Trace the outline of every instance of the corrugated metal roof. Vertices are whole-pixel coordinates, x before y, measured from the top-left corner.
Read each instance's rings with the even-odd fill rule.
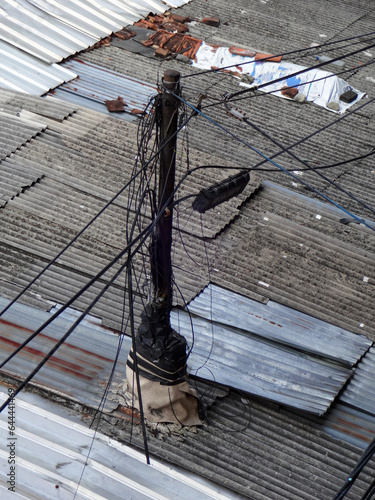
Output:
[[[371,347],[357,367],[353,377],[343,393],[340,399],[347,404],[363,411],[375,417],[375,393],[374,389],[375,371],[375,348]]]
[[[87,428],[61,408],[57,414],[54,406],[29,393],[26,397],[18,396],[15,401],[15,433],[9,442],[8,413],[4,410],[0,416],[0,437],[3,443],[15,442],[16,463],[15,467],[16,483],[15,492],[8,492],[7,475],[10,471],[9,452],[5,446],[0,453],[0,469],[3,473],[0,482],[0,490],[2,498],[38,498],[39,500],[68,499],[74,498],[92,500],[119,500],[124,498],[138,500],[175,500],[177,493],[179,500],[190,500],[194,498],[220,500],[241,499],[237,494],[228,492],[221,488],[172,466],[167,466],[152,458],[148,466],[143,454],[92,429]],[[7,396],[6,389],[0,388],[0,401],[3,402]]]
[[[41,60],[37,59],[33,56],[1,40],[0,41],[0,52],[1,58],[0,66],[1,70],[0,81],[0,87],[16,91],[29,93],[35,95],[41,95],[47,92],[51,88],[55,87],[76,77],[76,74],[63,68],[56,64],[50,64]]]
[[[146,15],[151,11],[164,12],[167,5],[173,6],[182,5],[188,0],[180,0],[176,2],[162,2],[158,0],[144,0],[137,2],[119,2],[115,0],[68,0],[62,3],[54,0],[3,0],[0,9],[0,66],[1,72],[0,87],[30,93],[34,95],[42,95],[61,84],[76,78],[76,74],[54,64],[93,45],[101,39]]]
[[[17,115],[5,113],[0,111],[0,159],[3,159],[18,149],[28,141],[35,137],[38,133],[43,131],[47,127],[43,123],[31,120]]]
[[[49,390],[68,395],[71,398],[94,407],[98,406],[110,375],[118,347],[119,337],[112,332],[90,322],[79,326],[58,350],[51,359],[35,377],[32,382]],[[28,375],[69,328],[74,323],[73,316],[61,315],[8,363],[2,368],[2,372],[22,380]],[[0,339],[2,356],[3,360],[49,318],[51,314],[26,306],[16,304],[0,318]],[[121,384],[124,377],[125,369],[124,361],[120,360],[117,367],[114,384]],[[107,410],[112,410],[118,406],[119,402],[112,393],[107,400],[106,406]],[[8,302],[0,298],[0,308],[4,308]],[[126,346],[130,350],[130,338]]]
[[[147,104],[151,96],[157,94],[157,88],[142,81],[107,69],[84,61],[79,59],[72,59],[61,64],[63,67],[68,69],[79,75],[79,78],[73,80],[52,91],[49,95],[90,108],[92,102],[103,105],[100,110],[106,110],[105,101],[115,100],[120,96],[124,103],[124,111],[130,113],[134,110],[138,110],[143,111]],[[117,112],[113,114],[117,117],[121,117],[122,112]]]
[[[189,339],[193,347],[189,360],[189,366],[192,374],[262,397],[309,412],[321,415],[326,411],[351,374],[351,369],[347,366],[354,364],[363,354],[372,343],[366,338],[338,330],[336,336],[332,327],[333,340],[328,335],[325,340],[329,347],[324,346],[323,337],[331,327],[305,315],[299,317],[297,312],[279,305],[257,304],[232,292],[211,286],[189,304],[191,316],[185,311],[174,311],[172,315],[172,323],[175,329]],[[352,355],[346,355],[346,350],[351,351]],[[337,362],[341,362],[345,366],[338,366]]]
[[[354,445],[364,450],[373,439],[375,435],[375,416],[367,413],[359,409],[340,402],[344,399],[340,397],[339,402],[335,404],[323,418],[321,422],[324,431],[334,437],[345,441]]]
[[[313,355],[332,360],[344,365],[353,366],[366,352],[373,343],[363,335],[357,335],[273,301],[269,300],[265,305],[217,286],[210,284],[202,293],[189,304],[189,311],[193,314],[206,319],[213,323],[229,326],[281,344]]]

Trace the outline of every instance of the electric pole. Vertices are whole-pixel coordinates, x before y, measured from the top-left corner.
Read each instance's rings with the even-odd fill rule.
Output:
[[[160,141],[159,172],[156,217],[161,216],[157,223],[151,238],[150,251],[151,274],[153,287],[153,299],[145,306],[141,316],[141,323],[135,336],[134,342],[127,361],[127,391],[138,395],[135,406],[142,405],[144,414],[149,421],[158,422],[173,422],[188,425],[196,425],[201,423],[198,413],[198,395],[187,383],[187,355],[188,348],[186,339],[172,328],[170,322],[170,314],[172,306],[172,267],[171,254],[172,242],[173,198],[175,179],[175,171],[179,98],[178,100],[180,72],[168,69],[164,74],[162,91],[156,110],[156,120],[160,125]],[[134,373],[136,373],[140,382],[136,392],[134,388]]]

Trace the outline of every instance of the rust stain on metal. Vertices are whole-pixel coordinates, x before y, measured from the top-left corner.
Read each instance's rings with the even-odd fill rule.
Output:
[[[17,329],[18,330],[24,331],[30,333],[34,333],[33,331],[27,328],[23,327],[11,322],[7,321],[3,319],[0,319],[0,323]]]
[[[96,358],[105,362],[113,362],[113,359],[108,358],[103,356],[73,345],[65,341],[63,345],[70,349],[75,350],[87,355],[92,356]],[[23,327],[11,322],[5,321],[7,320],[0,319],[0,323],[11,327],[19,331],[23,331],[33,335],[34,331]],[[42,338],[52,343],[56,343],[58,341],[45,334],[41,333],[37,336]],[[5,334],[4,330],[2,333]],[[1,339],[5,337],[0,337]]]
[[[93,378],[82,373],[81,372],[84,366],[75,364],[52,355],[48,362],[53,364],[59,369],[67,373],[71,373],[87,380],[91,380]],[[43,359],[45,357],[46,353],[38,349],[25,346],[21,352],[30,354]],[[13,347],[17,348],[21,345],[20,343],[4,337],[0,337],[0,341]]]
[[[337,419],[337,423],[331,427],[336,430],[344,433],[351,436],[355,437],[355,438],[365,442],[370,442],[371,439],[363,433],[366,429],[362,426],[355,423],[339,417]],[[338,425],[341,423],[343,425]]]

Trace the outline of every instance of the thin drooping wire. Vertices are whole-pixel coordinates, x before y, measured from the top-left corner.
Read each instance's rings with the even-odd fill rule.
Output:
[[[270,157],[271,161],[287,151],[296,147],[312,138],[320,133],[324,132],[331,127],[342,121],[346,119],[355,113],[358,113],[358,111],[362,110],[367,106],[371,104],[375,101],[375,98],[372,98],[356,108],[355,110],[349,110],[328,124],[324,125],[323,127],[300,139],[291,145],[285,148],[285,151],[281,150]],[[254,169],[257,169],[269,161],[265,159],[260,162],[254,166]],[[337,164],[333,166],[338,166]]]
[[[46,321],[20,346],[1,364],[0,368],[6,364],[11,359],[24,347],[43,330],[64,310],[72,303],[117,262],[134,246],[137,244],[136,248],[132,251],[131,258],[136,254],[147,239],[165,212],[161,210],[154,220],[139,234],[120,252],[107,265],[64,305]],[[118,277],[128,265],[127,259],[125,262],[99,293],[96,298],[79,317],[73,325],[43,359],[27,378],[21,383],[12,396],[8,398],[0,408],[0,413],[11,401],[27,384],[45,364],[48,360],[65,341],[84,318],[109,287]],[[175,190],[162,208],[166,209],[175,192]]]
[[[303,172],[329,169],[345,165],[353,162],[362,160],[366,158],[375,154],[375,149],[367,153],[338,162],[333,164],[325,165],[319,165],[314,167],[304,168],[291,168],[285,170],[292,172]],[[250,172],[254,170],[258,172],[265,172],[269,173],[280,172],[279,169],[266,168],[262,169],[257,167],[241,167],[241,170],[249,171]],[[206,165],[202,168],[208,169],[212,168],[216,168],[232,170],[239,170],[239,166],[217,165]],[[292,146],[285,149],[284,147],[285,151],[280,151],[279,155],[288,151]],[[314,161],[304,160],[308,163],[314,163]]]
[[[244,117],[243,120],[246,124],[250,126],[259,133],[265,137],[278,147],[282,149],[282,151],[290,155],[294,159],[305,166],[307,170],[315,171],[316,174],[325,180],[330,184],[343,193],[374,214],[375,214],[375,210],[367,204],[345,189],[334,181],[328,178],[327,176],[311,167],[306,161],[300,158],[291,151],[286,149],[282,144],[260,128],[254,123]]]
[[[360,223],[364,225],[373,231],[375,231],[375,229],[364,221],[359,218],[332,200],[327,196],[316,189],[292,173],[286,170],[275,162],[270,158],[253,146],[246,141],[237,136],[232,132],[213,120],[209,117],[179,96],[170,91],[168,91],[182,101],[212,124],[231,136],[233,138],[264,158],[265,160],[270,162],[282,171],[299,182],[304,185],[329,202]]]
[[[140,169],[134,172],[134,174],[131,178],[113,197],[86,225],[44,268],[40,272],[30,283],[26,285],[23,289],[0,313],[0,317],[24,294],[40,277],[43,273],[51,267],[57,260],[90,226],[120,195],[125,191],[144,170]],[[160,153],[160,147],[143,166],[145,170]],[[177,131],[173,134],[169,140],[171,140],[183,129],[186,124],[192,117],[192,115],[187,118],[186,123],[181,124]],[[4,362],[0,367],[4,365]],[[152,96],[151,100],[153,100]]]
[[[329,42],[325,44],[322,44],[316,47],[309,47],[292,51],[281,53],[260,59],[257,62],[266,61],[271,58],[279,57],[283,57],[308,51],[312,52],[312,49],[316,51],[321,48],[325,48],[331,45],[341,43],[362,37],[370,36],[375,34],[375,32],[369,32],[371,33],[356,36],[336,41]],[[200,72],[195,73],[181,76],[181,79],[184,79],[206,74],[241,66],[248,64],[253,64],[254,60],[242,63],[229,65],[214,69],[205,70]],[[323,65],[330,64],[335,61],[343,59],[343,56],[335,59],[331,59],[329,62],[321,63]],[[355,53],[361,52],[365,50],[370,47],[366,47],[361,49]],[[355,54],[351,53],[347,57]],[[307,69],[312,69],[311,67]]]
[[[141,416],[141,422],[145,455],[147,464],[150,464],[150,458],[148,446],[147,437],[143,404],[139,370],[137,359],[136,335],[135,332],[134,309],[133,297],[132,278],[132,271],[129,265],[128,272],[128,289],[129,311],[131,332],[132,342],[132,347],[134,355],[135,362],[134,363],[136,381],[140,412]]]

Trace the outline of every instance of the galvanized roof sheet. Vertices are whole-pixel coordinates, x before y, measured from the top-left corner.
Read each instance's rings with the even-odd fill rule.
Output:
[[[375,371],[375,348],[371,347],[357,367],[354,376],[341,396],[341,401],[342,401],[350,406],[360,409],[370,415],[375,416],[375,393],[374,389]]]
[[[185,311],[174,311],[172,315],[172,323],[175,329],[189,339],[192,346],[189,362],[192,374],[260,396],[277,402],[320,415],[326,411],[351,374],[351,367],[364,353],[372,343],[365,337],[338,330],[332,337],[326,336],[325,344],[331,344],[326,347],[322,341],[330,326],[305,315],[299,317],[297,312],[279,305],[258,304],[237,294],[211,285],[189,304],[189,313]],[[348,358],[346,352],[351,350],[353,355]],[[338,366],[338,361],[347,366]]]
[[[157,0],[144,0],[137,2],[109,0],[68,0],[62,3],[54,0],[3,0],[0,9],[0,66],[1,72],[0,87],[30,93],[34,95],[42,95],[61,84],[69,81],[78,75],[59,67],[56,63],[95,44],[99,40],[146,15],[151,11],[164,12],[166,5],[175,6],[185,4],[185,0],[170,3]]]
[[[167,466],[152,458],[148,466],[143,454],[92,429],[86,427],[64,409],[59,409],[57,414],[55,405],[44,401],[34,395],[29,394],[15,398],[16,430],[11,442],[9,441],[8,414],[5,410],[0,416],[0,437],[3,443],[15,442],[16,460],[16,490],[9,492],[7,482],[9,470],[9,450],[3,448],[0,452],[0,469],[3,473],[0,482],[0,491],[3,498],[37,498],[41,500],[63,499],[67,500],[71,498],[97,500],[130,498],[136,500],[175,500],[177,491],[179,500],[191,500],[192,498],[221,500],[240,499],[240,496],[172,466]],[[8,396],[6,388],[2,387],[0,391],[1,404]]]
[[[120,73],[111,71],[105,68],[84,61],[78,58],[64,62],[61,66],[79,75],[79,78],[73,80],[52,91],[50,94],[67,101],[72,101],[85,107],[90,107],[92,102],[101,104],[105,110],[105,101],[115,100],[119,97],[123,100],[124,106],[124,111],[130,113],[134,110],[139,112],[144,110],[151,96],[157,93],[157,87],[149,84],[138,79],[126,76]],[[121,116],[122,112],[116,112],[115,117]]]
[[[51,359],[35,377],[32,382],[46,389],[67,395],[71,398],[94,407],[99,405],[113,366],[119,343],[119,336],[92,321],[81,324],[58,350]],[[29,374],[74,322],[76,318],[68,313],[55,320],[9,362],[2,368],[2,372],[22,380]],[[11,353],[53,314],[45,312],[23,305],[15,304],[0,319],[0,339],[2,356],[3,360]],[[121,384],[125,371],[124,361],[119,361],[117,373],[114,380],[114,384]],[[106,404],[107,410],[112,410],[118,406],[118,401],[113,394],[108,397]],[[3,309],[8,302],[0,297],[0,308]],[[130,348],[130,340],[128,340],[128,351]]]
[[[189,312],[211,322],[232,327],[241,330],[244,334],[249,333],[274,342],[349,366],[354,366],[373,343],[363,335],[357,335],[350,332],[271,300],[264,304],[211,284],[189,304]]]

